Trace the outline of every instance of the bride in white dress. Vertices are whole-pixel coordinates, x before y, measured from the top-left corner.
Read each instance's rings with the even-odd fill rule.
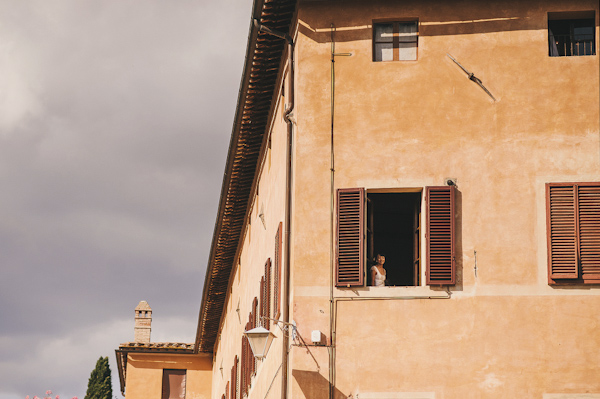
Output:
[[[384,267],[385,259],[384,255],[378,254],[375,259],[376,264],[371,267],[371,282],[372,286],[381,287],[385,286],[386,275],[386,271]]]

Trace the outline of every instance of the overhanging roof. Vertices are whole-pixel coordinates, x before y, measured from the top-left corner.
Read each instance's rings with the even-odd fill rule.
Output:
[[[251,22],[244,69],[238,99],[222,187],[217,217],[206,274],[195,345],[195,352],[212,352],[220,324],[230,276],[243,228],[253,183],[257,169],[259,156],[266,131],[282,58],[286,45],[284,40],[260,31]],[[288,33],[295,13],[297,0],[254,0],[252,17],[270,29]]]

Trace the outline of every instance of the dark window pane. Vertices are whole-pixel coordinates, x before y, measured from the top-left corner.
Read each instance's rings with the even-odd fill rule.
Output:
[[[549,38],[549,54],[552,56],[570,56],[591,55],[595,55],[595,30],[594,19],[558,19],[558,20],[548,20]]]

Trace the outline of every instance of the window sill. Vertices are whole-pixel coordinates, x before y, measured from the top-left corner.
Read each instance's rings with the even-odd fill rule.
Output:
[[[388,298],[392,297],[419,298],[443,298],[450,297],[449,293],[442,289],[436,288],[432,288],[428,286],[400,286],[372,287],[367,287],[336,288],[333,296],[340,298]]]

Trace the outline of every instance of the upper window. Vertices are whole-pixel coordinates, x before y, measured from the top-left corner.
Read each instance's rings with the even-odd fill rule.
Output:
[[[549,183],[546,187],[549,276],[550,283],[577,283],[600,284],[600,183]]]
[[[548,22],[549,56],[577,56],[594,55],[596,51],[595,38],[595,11],[589,12],[580,12],[548,13]]]
[[[336,286],[341,287],[362,286],[366,284],[374,286],[420,286],[420,269],[421,265],[420,246],[422,234],[420,223],[421,205],[421,192],[383,193],[366,193],[363,188],[337,190]],[[427,254],[426,276],[428,285],[455,285],[454,185],[441,187],[425,187],[426,227],[426,248]]]
[[[163,369],[162,394],[162,399],[185,399],[186,391],[186,369]]]
[[[418,25],[417,21],[410,21],[408,22],[395,22],[373,23],[373,61],[379,61],[417,60],[418,34]]]

